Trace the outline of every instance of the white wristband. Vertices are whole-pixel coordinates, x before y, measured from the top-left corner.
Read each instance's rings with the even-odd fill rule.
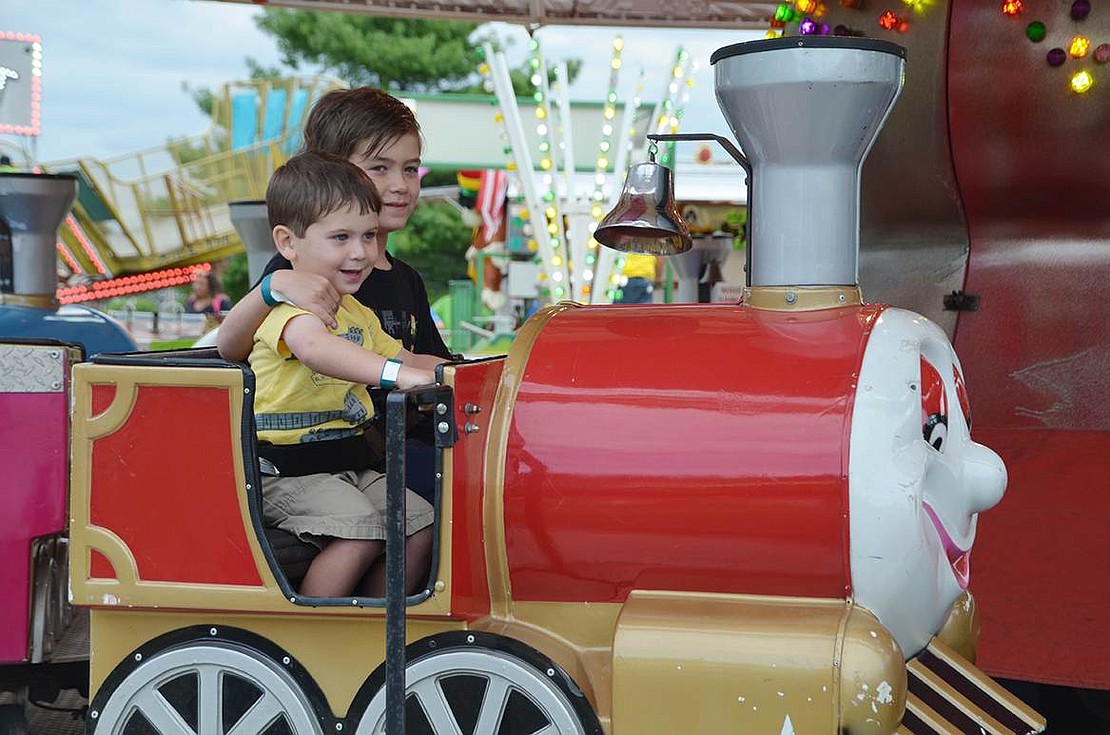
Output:
[[[396,382],[400,369],[403,365],[402,361],[394,359],[387,359],[383,365],[380,377],[379,386],[386,389],[392,388],[396,386]]]

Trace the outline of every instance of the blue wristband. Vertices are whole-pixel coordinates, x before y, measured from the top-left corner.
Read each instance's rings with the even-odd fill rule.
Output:
[[[379,387],[385,389],[393,389],[396,385],[396,380],[403,362],[399,360],[388,358],[383,365],[379,382]]]
[[[271,308],[275,307],[281,302],[272,295],[271,288],[272,273],[271,273],[264,276],[260,283],[260,294],[265,304]]]

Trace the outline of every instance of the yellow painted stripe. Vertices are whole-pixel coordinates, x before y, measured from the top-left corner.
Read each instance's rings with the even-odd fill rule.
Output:
[[[1047,722],[1045,718],[992,679],[970,664],[951,648],[934,639],[928,647],[929,651],[959,672],[987,694],[1000,702],[1009,710],[1030,725],[1031,729],[1045,729]]]
[[[925,725],[938,735],[964,735],[960,730],[943,718],[934,710],[927,705],[915,695],[907,692],[906,709],[911,712]]]
[[[939,694],[947,701],[952,704],[974,721],[984,730],[983,735],[1013,735],[1013,731],[1006,727],[990,716],[978,706],[945,681],[936,673],[922,665],[917,659],[907,664],[910,673]]]

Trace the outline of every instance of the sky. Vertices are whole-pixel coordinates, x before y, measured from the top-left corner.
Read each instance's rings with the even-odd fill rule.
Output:
[[[39,162],[81,157],[108,158],[159,145],[169,138],[201,134],[208,128],[208,120],[197,108],[183,86],[214,88],[248,76],[246,56],[270,66],[280,61],[275,40],[258,30],[253,19],[263,11],[253,5],[197,0],[0,0],[0,31],[32,33],[43,38],[42,132],[33,145]],[[571,100],[599,100],[606,91],[611,42],[618,33],[625,39],[624,64],[619,95],[630,98],[641,67],[645,70],[644,99],[657,99],[663,92],[678,43],[690,52],[697,70],[681,132],[729,133],[713,98],[710,53],[721,46],[761,37],[761,32],[573,27],[550,26],[536,32],[546,59],[555,62],[572,56],[584,59],[584,69],[570,91]],[[528,38],[523,28],[498,25],[502,37],[515,40],[508,52],[510,64],[524,60]],[[0,135],[0,147],[10,152],[12,145],[30,147],[29,139]]]

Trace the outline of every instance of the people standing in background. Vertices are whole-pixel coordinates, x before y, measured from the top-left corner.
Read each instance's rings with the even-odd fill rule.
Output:
[[[194,272],[191,295],[186,300],[185,309],[186,313],[203,314],[219,314],[229,310],[231,306],[231,299],[221,291],[221,286],[218,276],[211,270],[198,270]]]
[[[628,304],[641,304],[653,302],[654,286],[661,282],[663,274],[663,261],[657,256],[635,253],[626,254],[623,272],[625,282],[621,289],[621,294],[613,303]]]

